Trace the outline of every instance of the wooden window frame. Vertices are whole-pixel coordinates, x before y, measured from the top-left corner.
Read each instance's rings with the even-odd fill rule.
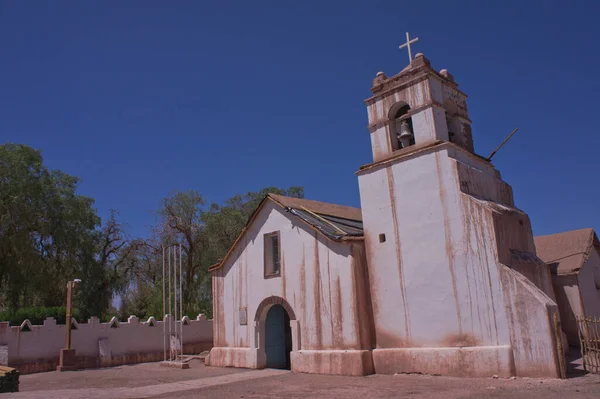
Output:
[[[272,232],[263,234],[264,250],[263,249],[264,256],[264,278],[272,278],[281,276],[281,238],[280,231],[276,231]],[[277,255],[279,262],[279,268],[277,272],[269,273],[267,269],[268,269],[268,256],[272,256],[272,249],[268,251],[268,244],[270,239],[275,236],[277,237],[278,245],[278,251]]]

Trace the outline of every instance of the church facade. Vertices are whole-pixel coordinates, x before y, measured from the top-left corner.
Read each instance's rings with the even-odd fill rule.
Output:
[[[475,154],[465,94],[461,92],[448,70],[435,71],[421,53],[403,71],[389,78],[380,71],[373,81],[372,96],[366,100],[373,157],[373,162],[358,169],[361,209],[270,195],[263,201],[226,257],[211,269],[213,276],[214,347],[206,361],[209,365],[257,368],[283,367],[302,372],[353,375],[412,372],[461,376],[506,376],[559,377],[564,374],[563,342],[559,326],[560,317],[548,267],[537,257],[528,215],[515,207],[511,189],[488,160]]]
[[[296,371],[332,374],[361,375],[373,373],[371,354],[373,334],[367,266],[362,236],[360,209],[340,206],[313,201],[295,199],[269,194],[262,202],[232,249],[219,265],[213,266],[213,312],[214,346],[206,362],[211,365],[257,368],[267,367],[290,368]]]

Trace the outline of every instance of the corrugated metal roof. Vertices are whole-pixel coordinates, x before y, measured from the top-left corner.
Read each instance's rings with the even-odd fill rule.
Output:
[[[307,209],[300,209],[288,207],[285,209],[308,223],[329,237],[335,240],[339,240],[345,237],[362,237],[364,233],[362,221],[339,218],[331,215],[319,214],[312,212]]]
[[[301,209],[305,208],[310,210],[312,212],[322,215],[328,215],[340,218],[354,220],[362,220],[362,213],[360,208],[353,207],[329,203],[301,198],[295,198],[269,193],[268,196],[275,201],[285,207],[288,207],[296,209]]]

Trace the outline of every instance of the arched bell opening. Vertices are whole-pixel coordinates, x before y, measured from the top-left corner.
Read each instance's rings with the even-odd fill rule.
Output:
[[[446,121],[448,132],[448,140],[453,143],[461,145],[462,140],[461,135],[461,123],[458,117],[458,108],[454,102],[449,99],[445,99],[443,103],[444,109],[446,112]]]
[[[415,144],[413,125],[412,118],[410,115],[410,106],[404,102],[398,102],[390,109],[389,118],[390,135],[393,151],[408,147]]]

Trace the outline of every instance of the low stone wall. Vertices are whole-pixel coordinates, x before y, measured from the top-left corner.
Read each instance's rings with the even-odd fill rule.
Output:
[[[108,323],[101,323],[94,317],[88,320],[88,323],[73,323],[71,347],[75,349],[79,368],[93,368],[159,361],[165,358],[164,343],[164,325],[169,326],[169,316],[166,316],[164,321],[157,321],[152,317],[143,323],[136,316],[130,316],[127,322],[119,322],[114,318]],[[25,374],[56,370],[60,351],[65,347],[66,325],[57,325],[53,318],[47,318],[42,325],[32,325],[26,320],[19,326],[9,326],[9,322],[0,322],[0,348],[4,354],[0,359],[9,366],[18,369],[21,374]],[[213,337],[212,320],[207,320],[202,314],[194,320],[184,317],[181,321],[171,322],[171,331],[177,326],[177,337],[183,326],[184,354],[195,354],[211,349],[213,345]],[[166,357],[169,357],[169,341],[167,337]]]

